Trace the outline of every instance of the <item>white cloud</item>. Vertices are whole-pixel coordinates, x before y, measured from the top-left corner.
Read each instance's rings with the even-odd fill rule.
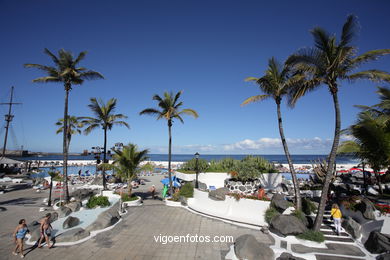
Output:
[[[280,138],[274,138],[264,137],[256,140],[244,139],[235,143],[216,145],[204,145],[200,144],[182,145],[174,145],[172,151],[177,154],[189,154],[197,152],[208,154],[243,154],[247,153],[268,154],[283,154],[284,152]],[[325,154],[329,152],[333,141],[333,139],[323,139],[319,137],[315,137],[311,138],[289,138],[286,140],[291,154]],[[167,153],[168,149],[166,146],[160,146],[158,147],[151,147],[151,153]]]

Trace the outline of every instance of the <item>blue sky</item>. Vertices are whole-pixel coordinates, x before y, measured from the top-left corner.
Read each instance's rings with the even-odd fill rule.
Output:
[[[361,53],[371,49],[390,48],[389,17],[390,1],[328,1],[324,2],[304,1],[202,1],[39,1],[1,1],[0,2],[0,68],[0,102],[6,102],[9,97],[10,87],[14,84],[16,100],[24,105],[15,106],[13,128],[9,142],[10,149],[22,146],[31,151],[43,151],[58,152],[62,150],[62,136],[55,134],[55,123],[63,114],[64,90],[61,84],[37,84],[30,81],[42,75],[38,70],[22,68],[24,63],[50,64],[51,60],[42,52],[45,47],[56,53],[61,47],[71,51],[76,55],[81,51],[89,51],[81,65],[100,72],[105,76],[105,80],[89,81],[80,86],[74,86],[70,94],[69,114],[79,116],[91,116],[88,106],[90,96],[107,99],[114,97],[118,99],[117,113],[127,114],[131,130],[116,126],[109,134],[109,145],[119,142],[132,142],[155,153],[167,153],[167,123],[148,116],[138,116],[143,108],[156,106],[151,96],[168,91],[183,91],[182,99],[185,107],[196,109],[200,115],[197,120],[186,116],[184,125],[175,121],[173,128],[173,153],[232,154],[282,154],[276,118],[276,106],[271,100],[243,107],[239,105],[248,97],[260,93],[254,84],[243,82],[246,77],[263,75],[269,58],[273,56],[282,61],[299,48],[313,45],[309,30],[315,26],[320,26],[338,35],[348,14],[358,15],[361,29],[355,42]],[[332,101],[327,89],[323,87],[301,99],[293,110],[283,105],[284,128],[293,154],[325,154],[329,152],[333,135],[334,117]],[[373,83],[363,81],[352,84],[342,83],[340,94],[343,128],[354,122],[358,110],[352,106],[356,104],[371,105],[378,101]],[[96,130],[89,135],[73,136],[70,151],[78,152],[103,143],[103,130]],[[390,69],[390,56],[369,64],[366,68]],[[7,108],[1,105],[0,114],[6,114]],[[5,135],[2,127],[0,139]]]

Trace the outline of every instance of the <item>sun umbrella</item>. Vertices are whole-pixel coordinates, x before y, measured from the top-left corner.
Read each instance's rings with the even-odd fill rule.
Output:
[[[173,176],[172,179],[172,185],[175,187],[180,187],[181,185],[177,177],[176,179],[176,176]],[[162,183],[165,185],[169,186],[169,178],[164,178],[166,179],[162,179],[161,182]]]

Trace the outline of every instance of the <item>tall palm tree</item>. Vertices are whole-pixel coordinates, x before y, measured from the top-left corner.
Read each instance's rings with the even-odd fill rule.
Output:
[[[369,61],[375,60],[380,57],[390,53],[390,49],[373,50],[360,55],[356,56],[357,48],[351,44],[355,35],[357,21],[355,16],[350,15],[343,26],[340,40],[337,41],[336,36],[328,34],[324,29],[318,27],[314,28],[311,32],[314,38],[315,47],[302,49],[288,58],[287,64],[294,66],[296,70],[304,72],[309,78],[306,83],[296,88],[291,91],[291,104],[294,104],[300,97],[322,85],[326,85],[328,88],[332,97],[335,111],[335,126],[333,143],[328,160],[328,167],[319,207],[314,225],[314,230],[318,231],[322,223],[330,181],[333,174],[336,155],[340,137],[340,128],[341,120],[338,96],[338,92],[341,80],[347,80],[368,79],[374,81],[385,81],[390,82],[390,76],[387,72],[375,69],[356,72],[355,71],[359,66]]]
[[[148,149],[142,150],[138,150],[137,145],[129,143],[128,145],[124,146],[122,150],[114,149],[114,153],[113,157],[114,161],[112,165],[107,165],[115,170],[116,174],[122,178],[126,179],[128,183],[128,195],[131,196],[132,188],[131,181],[136,178],[137,174],[143,168],[139,165],[148,159],[147,155],[149,151]]]
[[[128,124],[124,121],[118,119],[125,119],[128,117],[122,114],[114,114],[116,106],[116,99],[112,98],[106,103],[101,99],[97,100],[96,98],[91,98],[90,101],[91,102],[88,106],[92,111],[95,117],[81,117],[82,121],[87,127],[84,131],[85,134],[89,134],[93,130],[100,127],[103,129],[104,133],[103,159],[103,163],[107,163],[107,131],[112,129],[113,125],[121,125],[130,128]],[[103,189],[106,189],[106,184],[105,171],[103,168]]]
[[[72,135],[79,134],[81,134],[82,133],[81,128],[85,125],[80,121],[80,117],[72,116],[68,116],[67,129],[67,151],[69,151],[69,148],[71,140]],[[60,126],[56,132],[56,134],[62,133],[64,128],[64,119],[62,118],[56,122],[57,127],[58,126]]]
[[[364,158],[369,163],[375,174],[379,187],[380,193],[383,193],[379,175],[379,171],[384,168],[388,168],[390,164],[390,132],[387,125],[387,119],[377,116],[370,111],[364,111],[359,114],[358,122],[350,127],[350,131],[355,138],[355,141],[361,149],[358,152],[359,157]]]
[[[243,105],[271,98],[275,101],[277,108],[277,114],[279,131],[285,153],[289,166],[294,187],[295,195],[296,209],[301,210],[302,205],[301,200],[299,184],[297,180],[295,171],[286,140],[285,138],[283,126],[280,106],[283,97],[287,95],[290,88],[297,84],[301,84],[304,78],[302,74],[292,74],[289,67],[285,65],[283,67],[275,58],[271,58],[268,63],[268,67],[265,73],[261,78],[249,77],[244,80],[249,81],[255,81],[259,86],[261,91],[266,94],[253,96],[245,100],[242,104]]]
[[[157,120],[162,119],[167,120],[168,128],[169,140],[168,163],[168,170],[171,194],[173,194],[173,189],[171,175],[171,153],[172,139],[171,128],[173,124],[173,120],[177,118],[180,122],[185,123],[181,116],[184,114],[190,115],[197,119],[198,113],[192,109],[184,109],[180,110],[180,108],[183,104],[183,102],[179,102],[179,99],[183,91],[180,91],[174,95],[172,92],[168,93],[169,92],[164,92],[163,98],[156,94],[153,96],[153,100],[156,100],[160,109],[152,108],[147,108],[140,112],[140,115],[147,114],[156,116]]]
[[[50,187],[49,194],[48,205],[50,208],[52,200],[52,195],[53,179],[56,178],[58,175],[59,177],[59,172],[54,170],[50,170],[49,172],[48,170],[48,173],[50,177]]]
[[[68,103],[69,93],[73,85],[81,85],[85,80],[100,79],[104,78],[100,73],[88,69],[84,67],[79,67],[79,63],[84,59],[87,53],[86,51],[80,52],[76,59],[72,53],[63,49],[58,51],[58,56],[55,55],[46,48],[43,51],[52,59],[54,66],[49,66],[37,64],[24,64],[24,67],[29,68],[36,68],[43,71],[47,76],[37,78],[32,81],[44,83],[53,82],[59,82],[64,84],[65,93],[64,110],[64,114],[63,118],[68,118]],[[63,152],[64,160],[63,167],[65,190],[66,188],[65,196],[65,200],[69,202],[69,194],[67,180],[67,162],[68,158],[67,141],[67,121],[65,121],[63,129]]]

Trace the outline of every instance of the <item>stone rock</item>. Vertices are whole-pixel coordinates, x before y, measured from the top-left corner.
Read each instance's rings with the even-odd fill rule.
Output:
[[[76,200],[81,201],[83,200],[88,199],[94,195],[95,195],[96,192],[92,190],[88,189],[79,189],[75,191],[74,191],[71,196],[75,198]]]
[[[281,183],[280,185],[282,188],[284,193],[285,192],[289,192],[290,189],[289,188],[285,183]]]
[[[78,225],[80,222],[80,220],[76,217],[69,216],[63,223],[63,228],[66,229],[71,228]]]
[[[254,236],[252,235],[247,234],[241,236],[236,239],[234,246],[234,250],[236,255],[239,259],[258,260],[265,260],[274,259],[274,253],[272,249],[270,249],[270,247],[265,244],[258,242]]]
[[[66,205],[66,207],[70,208],[72,211],[73,212],[79,211],[81,207],[81,202],[79,201],[73,201],[75,202],[71,202]]]
[[[347,218],[347,219],[342,222],[342,225],[345,230],[350,234],[351,234],[352,237],[356,239],[360,237],[361,235],[362,229],[361,225],[354,220],[350,217]]]
[[[58,212],[57,212],[53,211],[55,212],[50,212],[50,222],[53,222],[57,220],[58,218]]]
[[[72,213],[72,210],[70,208],[62,206],[61,208],[60,206],[59,210],[58,208],[56,212],[58,213],[58,218],[66,217],[67,216]]]
[[[368,199],[367,198],[363,198],[358,208],[360,212],[361,211],[363,215],[366,219],[375,220],[375,213],[374,213],[376,209],[375,208],[374,204]]]
[[[207,190],[207,185],[205,183],[198,181],[198,188],[199,190],[203,190],[203,191]]]
[[[272,219],[271,223],[270,228],[271,231],[277,234],[281,234],[283,236],[294,235],[298,235],[303,233],[307,231],[307,227],[305,225],[301,220],[294,216],[290,215],[280,215]]]
[[[246,190],[245,186],[239,186],[238,189],[243,192]]]
[[[390,253],[387,253],[385,254],[380,255],[375,259],[380,260],[390,260]]]
[[[99,214],[97,218],[94,223],[93,223],[86,228],[86,230],[90,232],[91,231],[100,230],[108,227],[113,225],[120,220],[120,216],[118,212],[119,202],[118,202],[115,204],[109,209]]]
[[[284,252],[277,258],[275,259],[278,260],[306,260],[303,258],[297,257],[292,255],[291,253]]]
[[[377,254],[388,252],[390,251],[390,235],[386,235],[381,233],[377,231],[372,231],[364,245],[367,250],[372,253]]]
[[[209,198],[217,200],[225,200],[225,196],[229,193],[229,189],[225,187],[221,187],[223,188],[217,188],[219,189],[209,191]]]
[[[272,198],[271,202],[271,206],[273,206],[278,212],[282,213],[290,206],[288,202],[288,201],[285,200],[283,195],[276,193]]]
[[[82,228],[74,228],[76,229],[69,230],[61,234],[56,237],[56,242],[74,242],[80,240],[89,236],[90,234],[91,233],[87,231]]]
[[[269,234],[269,230],[267,226],[262,226],[261,231],[262,232],[265,234]]]

